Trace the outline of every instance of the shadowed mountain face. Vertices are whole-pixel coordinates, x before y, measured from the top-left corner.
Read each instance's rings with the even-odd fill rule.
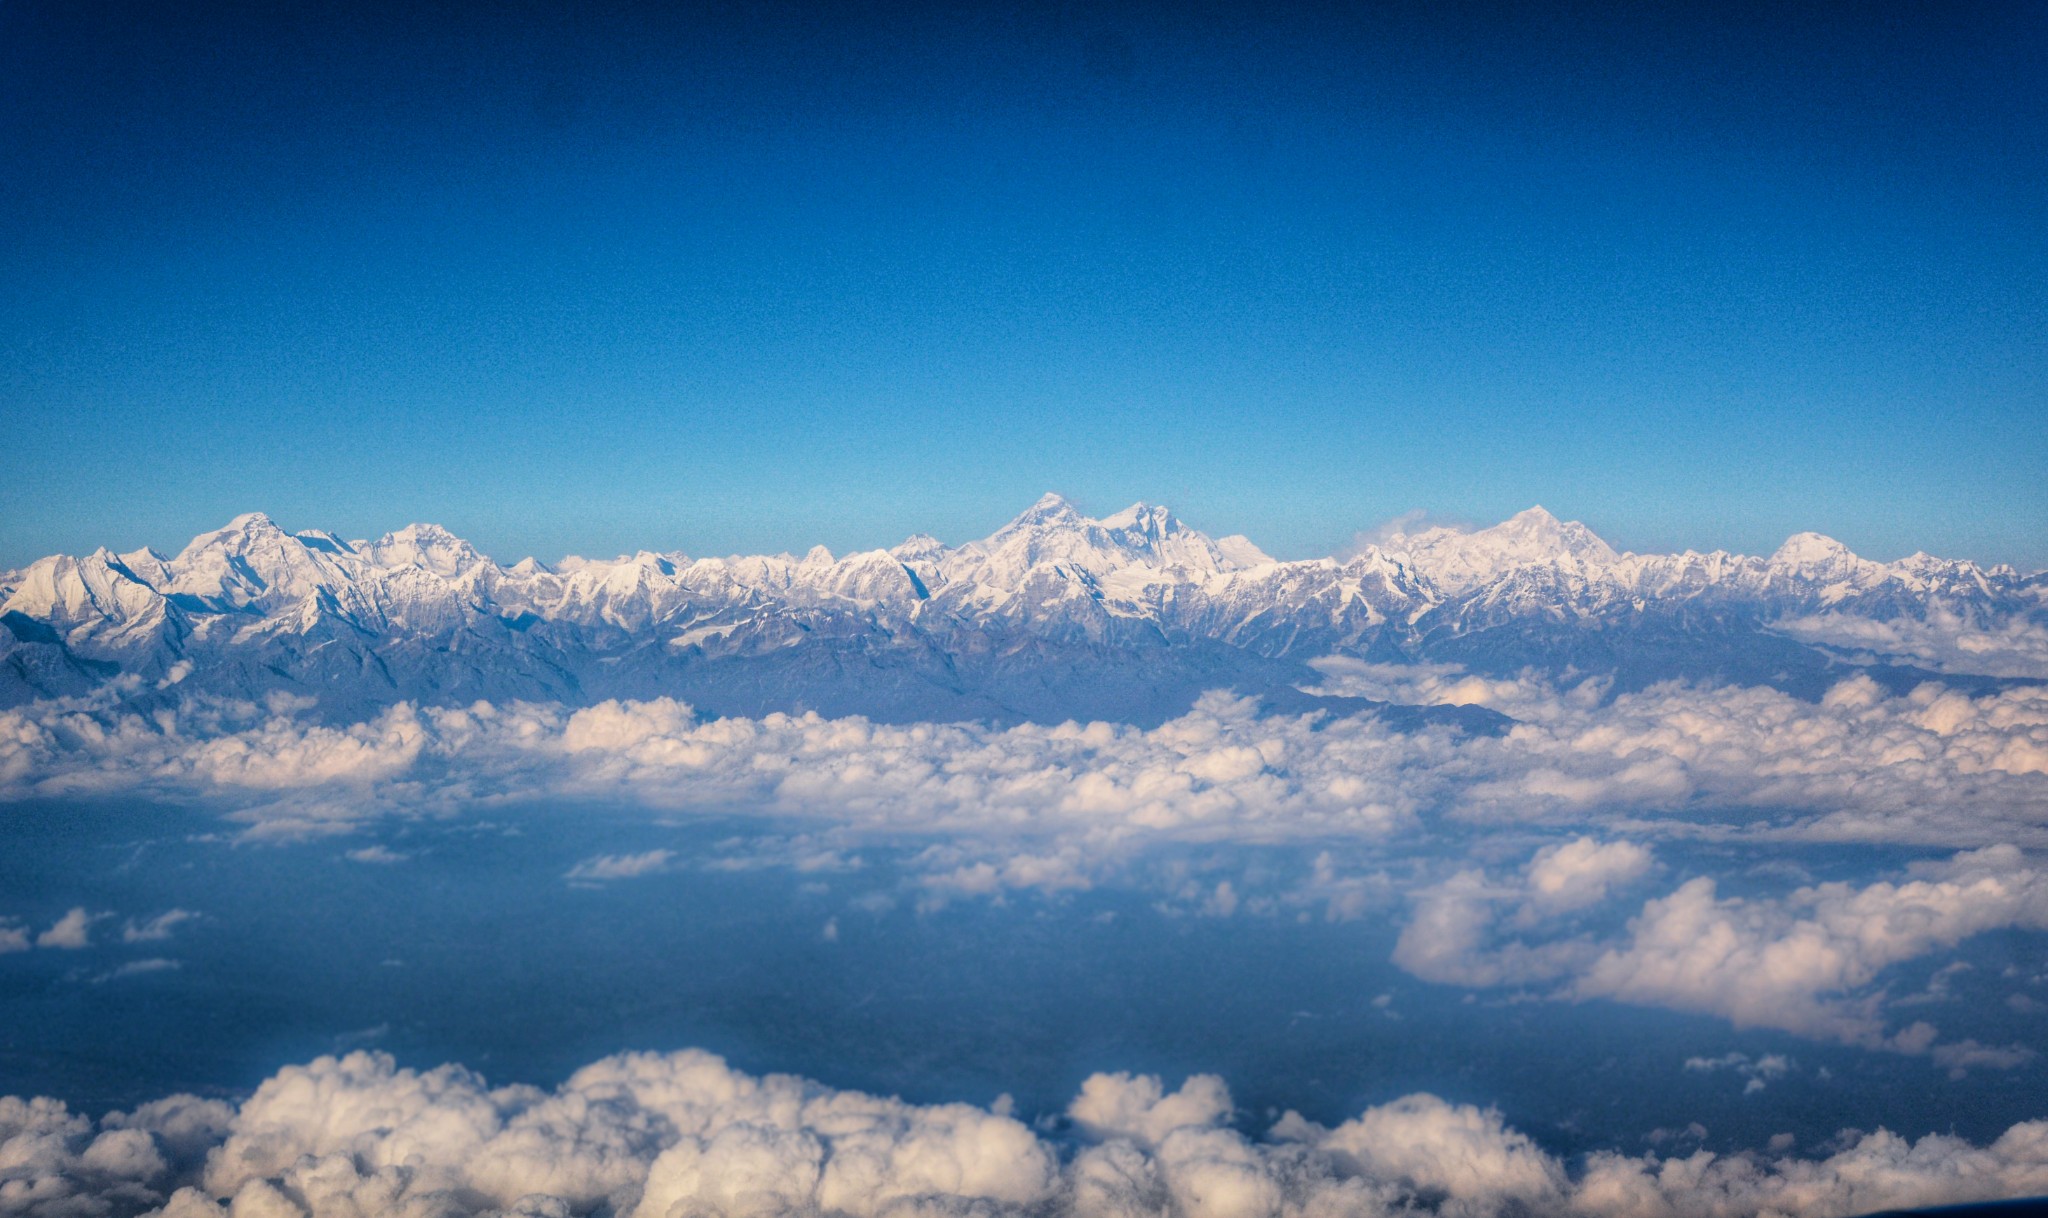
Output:
[[[414,525],[371,542],[285,530],[260,513],[240,517],[168,558],[151,551],[49,557],[0,579],[0,705],[103,690],[137,706],[178,693],[311,697],[323,714],[352,716],[400,700],[444,704],[525,698],[582,704],[615,697],[679,696],[712,715],[811,710],[884,719],[1107,720],[1153,723],[1182,712],[1202,689],[1227,688],[1290,700],[1317,676],[1305,662],[1325,656],[1454,663],[1484,674],[1536,670],[1610,678],[1619,691],[1673,678],[1769,685],[1811,697],[1856,665],[1892,686],[1931,678],[1977,687],[2048,678],[2048,578],[1920,555],[1881,565],[1815,533],[1795,536],[1771,556],[1618,554],[1589,530],[1535,507],[1487,530],[1398,533],[1349,557],[1277,563],[1243,537],[1213,539],[1144,503],[1097,521],[1050,494],[991,536],[952,548],[921,534],[888,551],[691,559],[680,552],[502,566],[437,525]]]

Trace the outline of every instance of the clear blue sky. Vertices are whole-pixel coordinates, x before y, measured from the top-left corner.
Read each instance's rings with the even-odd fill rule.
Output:
[[[1103,512],[1144,497],[1289,557],[1330,552],[1357,530],[1411,508],[1488,521],[1538,501],[1632,548],[1769,548],[1794,529],[1822,529],[1879,558],[1916,550],[2048,566],[2048,5],[1702,9],[1694,15],[1423,4],[1275,17],[1225,5],[1172,16],[1146,7],[610,7],[0,3],[0,566],[97,545],[171,547],[245,509],[357,536],[437,520],[505,558],[679,547],[696,553],[885,545],[921,528],[955,541],[986,532],[1050,488]]]

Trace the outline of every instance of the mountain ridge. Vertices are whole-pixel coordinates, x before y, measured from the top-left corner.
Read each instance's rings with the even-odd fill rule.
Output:
[[[1819,533],[1794,534],[1771,555],[1619,553],[1585,526],[1534,507],[1487,528],[1395,531],[1343,558],[1277,561],[1243,537],[1212,538],[1148,502],[1096,520],[1049,494],[988,536],[951,547],[920,533],[889,549],[695,558],[680,551],[501,564],[439,524],[414,523],[372,540],[285,529],[262,512],[244,513],[167,557],[153,550],[47,557],[0,579],[0,705],[84,693],[125,677],[145,702],[162,682],[244,698],[284,689],[347,710],[398,700],[527,697],[580,701],[673,692],[717,709],[794,709],[816,704],[883,717],[1156,718],[1203,684],[1290,690],[1308,677],[1305,661],[1326,655],[1610,677],[1623,689],[1665,678],[1754,681],[1809,692],[1848,664],[1914,679],[2028,681],[2048,677],[2048,577],[1919,554],[1880,564]]]

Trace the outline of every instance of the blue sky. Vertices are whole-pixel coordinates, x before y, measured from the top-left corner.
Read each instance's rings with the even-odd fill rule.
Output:
[[[1129,7],[589,12],[75,6],[0,7],[0,565],[98,545],[171,547],[245,509],[359,536],[435,519],[505,558],[679,547],[696,553],[885,545],[921,528],[955,541],[986,532],[1050,488],[1102,512],[1145,497],[1288,557],[1330,552],[1360,529],[1412,508],[1487,521],[1538,501],[1632,548],[1769,548],[1794,529],[1822,529],[1879,558],[1917,550],[2048,566],[2048,18],[2038,6],[1533,17],[1477,6],[1399,6],[1273,18],[1220,7],[1171,18]]]

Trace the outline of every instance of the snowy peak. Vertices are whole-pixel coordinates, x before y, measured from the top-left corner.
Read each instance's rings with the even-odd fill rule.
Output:
[[[947,552],[947,547],[935,537],[925,533],[917,533],[906,539],[889,551],[892,557],[906,564],[924,564],[938,562]]]
[[[1497,537],[1520,552],[1539,551],[1562,552],[1584,561],[1606,564],[1616,560],[1619,554],[1581,522],[1562,521],[1539,505],[1525,510],[1491,529],[1481,531]]]
[[[225,527],[195,536],[173,560],[180,564],[190,564],[196,561],[204,561],[209,554],[245,555],[253,551],[274,547],[296,541],[263,512],[254,512],[237,515]]]
[[[1790,536],[1768,559],[1770,566],[1802,570],[1851,567],[1863,561],[1844,544],[1826,535],[1814,532],[1802,532]]]
[[[1218,552],[1231,567],[1241,570],[1270,565],[1276,561],[1248,538],[1241,534],[1232,534],[1216,540],[1215,545]]]
[[[1038,528],[1057,528],[1083,525],[1090,522],[1065,497],[1049,491],[1023,512],[990,537],[990,541],[1016,531]]]
[[[1411,533],[1394,533],[1379,544],[1382,551],[1413,568],[1451,594],[1466,592],[1521,568],[1568,568],[1578,575],[1593,575],[1617,562],[1620,555],[1581,522],[1562,521],[1541,506],[1532,507],[1488,528],[1475,530],[1438,526]]]
[[[1183,530],[1185,526],[1165,507],[1140,501],[1099,521],[1102,526],[1113,531],[1128,532],[1156,539]]]
[[[263,513],[250,513],[235,517],[226,527],[198,536],[167,564],[174,577],[161,591],[174,599],[183,598],[220,610],[236,610],[257,605],[267,610],[296,602],[321,591],[338,591],[353,584],[352,576],[329,555],[285,531]]]
[[[1861,558],[1839,541],[1818,533],[1804,532],[1789,537],[1770,558],[1765,566],[1775,580],[1797,585],[1820,586],[1825,601],[1832,604],[1856,592],[1869,589],[1885,582],[1895,574],[1911,579],[1911,563],[1902,563],[1892,567]]]
[[[1154,583],[1194,581],[1271,560],[1243,539],[1227,550],[1203,533],[1186,526],[1165,507],[1140,502],[1101,520],[1086,517],[1059,494],[1047,494],[1014,520],[986,538],[947,553],[940,568],[947,583],[975,583],[1012,591],[1053,579],[1084,577],[1093,586],[1106,586],[1116,596],[1136,596]]]
[[[356,543],[351,549],[362,553],[378,566],[387,570],[418,568],[448,579],[458,578],[489,561],[469,543],[437,524],[415,524],[385,535],[374,542]]]
[[[1719,631],[1738,652],[1761,633],[1991,675],[2048,676],[2048,582],[1923,555],[1877,564],[1818,534],[1798,534],[1767,559],[1719,553],[1621,556],[1585,526],[1535,507],[1485,529],[1427,528],[1398,533],[1346,560],[1275,561],[1243,537],[1209,538],[1160,505],[1140,502],[1098,521],[1051,494],[986,538],[951,548],[922,533],[889,550],[691,559],[679,552],[500,566],[445,528],[421,523],[363,542],[316,530],[289,533],[258,512],[201,535],[170,560],[149,551],[48,557],[0,581],[0,702],[92,689],[118,672],[153,678],[190,659],[194,681],[245,698],[276,688],[333,690],[350,697],[590,696],[719,687],[708,671],[663,668],[749,658],[784,674],[797,703],[819,677],[901,690],[917,670],[979,707],[977,682],[994,672],[1041,691],[1069,649],[1185,648],[1199,665],[1261,664],[1329,654],[1515,662],[1529,632],[1592,629],[1623,656],[1631,639]]]

